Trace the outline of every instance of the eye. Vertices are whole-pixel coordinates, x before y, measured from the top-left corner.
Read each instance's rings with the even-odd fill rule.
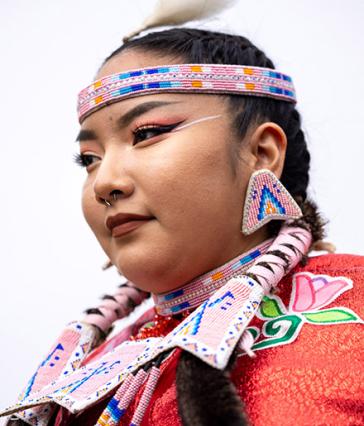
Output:
[[[74,156],[74,162],[80,166],[83,167],[87,167],[92,164],[93,164],[93,158],[99,158],[94,155],[89,154],[85,154],[75,153]]]
[[[181,122],[180,122],[169,125],[160,126],[158,125],[149,125],[140,127],[133,131],[134,138],[133,145],[135,145],[138,143],[148,139],[152,138],[161,134],[170,132],[172,130],[178,126]]]

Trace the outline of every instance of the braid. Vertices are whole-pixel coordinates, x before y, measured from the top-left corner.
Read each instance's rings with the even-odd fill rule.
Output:
[[[269,121],[277,123],[284,131],[288,140],[286,156],[281,181],[303,210],[303,217],[291,225],[311,231],[314,242],[322,239],[324,231],[324,224],[318,212],[317,206],[306,197],[309,180],[310,156],[304,134],[301,128],[301,119],[299,113],[292,104],[274,99],[236,95],[218,95],[226,98],[233,118],[232,127],[241,141],[252,126]],[[259,66],[274,69],[274,64],[263,52],[245,37],[204,30],[189,28],[173,28],[169,30],[150,33],[142,37],[129,40],[107,57],[104,63],[113,57],[128,49],[153,52],[159,55],[166,55],[186,63],[206,63]],[[186,352],[182,352],[176,376],[178,406],[183,425],[212,425],[216,424],[237,425],[248,424],[244,414],[242,403],[229,379],[229,367],[224,371],[220,371],[206,365]],[[290,268],[286,250],[291,251],[297,256],[295,244],[291,243],[269,252],[271,256],[281,259],[284,275]],[[277,235],[281,228],[281,222],[273,221],[268,224],[268,230],[271,236]],[[273,264],[266,261],[257,266],[258,270],[272,273]],[[306,253],[299,253],[299,257],[305,260]],[[254,279],[260,278],[253,271]]]
[[[112,330],[115,321],[126,317],[149,296],[149,293],[140,290],[133,286],[132,283],[128,282],[120,285],[115,293],[111,295],[106,294],[101,298],[101,302],[97,308],[89,308],[84,311],[86,315],[83,319],[83,321],[94,326],[98,332],[99,335],[98,344],[104,341]]]
[[[176,383],[178,399],[178,408],[182,421],[183,425],[205,426],[203,425],[216,426],[224,425],[231,426],[244,426],[248,424],[244,412],[243,405],[237,394],[236,390],[229,377],[229,373],[232,369],[236,356],[235,352],[231,358],[227,369],[223,371],[216,369],[208,365],[188,352],[183,351],[178,364],[176,374]],[[219,401],[218,405],[215,401]]]

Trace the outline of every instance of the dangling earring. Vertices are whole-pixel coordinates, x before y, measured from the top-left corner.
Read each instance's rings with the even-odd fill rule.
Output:
[[[242,227],[242,234],[249,235],[267,223],[272,220],[280,220],[297,219],[302,217],[302,212],[299,206],[276,176],[270,170],[262,169],[253,173],[249,181],[244,208]]]

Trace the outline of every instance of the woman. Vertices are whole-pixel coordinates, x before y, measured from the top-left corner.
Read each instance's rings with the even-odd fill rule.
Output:
[[[22,393],[19,403],[4,413],[16,413],[8,423],[71,425],[115,424],[253,425],[313,425],[362,424],[362,335],[363,259],[357,256],[329,255],[308,258],[311,248],[322,248],[323,225],[314,203],[306,197],[310,159],[295,102],[294,90],[289,76],[273,71],[273,63],[246,38],[196,29],[171,29],[129,39],[106,59],[92,84],[79,96],[80,154],[75,160],[88,170],[82,197],[84,216],[111,262],[129,281],[114,294],[106,297],[98,308],[90,309],[83,320],[68,325]],[[156,306],[112,339],[104,341],[115,319],[125,316],[151,293]]]

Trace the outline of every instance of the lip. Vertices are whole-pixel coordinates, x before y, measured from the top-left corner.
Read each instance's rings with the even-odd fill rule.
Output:
[[[137,220],[129,221],[117,226],[112,229],[112,236],[115,237],[119,237],[125,234],[130,232],[146,223],[147,222],[151,220],[152,219],[149,219],[145,220]]]
[[[106,222],[106,226],[111,232],[113,237],[117,237],[125,234],[126,233],[130,232],[135,229],[149,221],[154,218],[149,216],[145,216],[131,213],[119,213],[119,214],[107,218]]]

